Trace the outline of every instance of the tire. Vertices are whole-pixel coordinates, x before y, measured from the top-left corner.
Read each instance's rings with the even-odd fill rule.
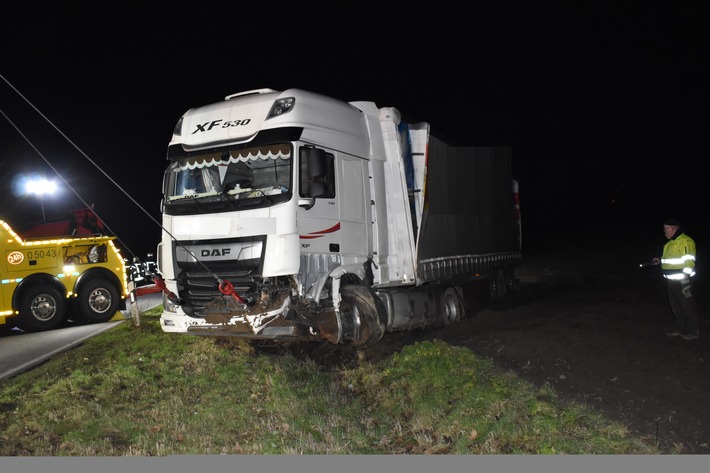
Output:
[[[118,291],[115,286],[108,281],[100,278],[91,280],[81,287],[76,302],[77,303],[78,315],[84,322],[91,323],[101,323],[109,321],[117,312],[120,303]]]
[[[465,311],[463,301],[455,287],[449,286],[443,292],[440,299],[439,316],[441,322],[439,323],[445,326],[457,322],[465,318]]]
[[[19,306],[19,315],[16,319],[16,323],[17,327],[27,332],[36,332],[50,330],[54,329],[64,322],[66,315],[66,299],[58,290],[50,286],[35,286],[27,289],[22,295]]]
[[[497,270],[489,276],[490,288],[490,292],[491,298],[502,298],[507,294],[506,279],[504,270]]]
[[[359,328],[353,331],[353,337],[350,341],[351,345],[357,348],[366,348],[375,344],[383,337],[385,331],[386,309],[381,299],[370,289],[360,285],[346,285],[341,288],[341,310],[348,320],[343,325],[351,324]]]

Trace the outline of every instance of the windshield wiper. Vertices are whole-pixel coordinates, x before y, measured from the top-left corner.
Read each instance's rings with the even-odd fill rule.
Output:
[[[176,199],[172,199],[167,202],[171,205],[184,206],[190,204],[194,206],[199,210],[203,210],[203,205],[198,202],[198,199],[194,198],[180,198]]]
[[[252,192],[258,195],[256,195],[250,198],[258,198],[265,197],[272,206],[274,203],[273,199],[261,189],[258,189]],[[258,192],[260,195],[257,194]]]

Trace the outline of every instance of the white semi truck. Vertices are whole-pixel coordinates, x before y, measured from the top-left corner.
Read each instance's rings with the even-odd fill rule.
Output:
[[[520,221],[516,181],[512,178],[511,147],[451,147],[430,134],[429,123],[406,124],[397,109],[365,101],[348,103],[297,88],[281,91],[262,89],[228,95],[224,101],[188,110],[178,121],[167,152],[168,165],[163,179],[163,235],[157,251],[158,281],[164,292],[164,310],[160,320],[162,331],[276,341],[324,341],[367,347],[379,341],[386,332],[453,323],[466,315],[463,297],[465,285],[487,277],[493,296],[503,296],[514,284],[514,266],[521,260]]]

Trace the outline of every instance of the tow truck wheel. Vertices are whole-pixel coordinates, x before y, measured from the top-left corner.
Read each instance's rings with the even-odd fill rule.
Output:
[[[373,345],[381,339],[385,331],[386,309],[381,299],[370,289],[360,285],[346,285],[341,288],[341,311],[345,313],[349,327],[348,331],[352,337],[349,343],[358,348],[365,348]]]
[[[21,329],[27,332],[36,332],[50,330],[56,328],[65,320],[66,312],[66,301],[62,294],[57,290],[51,287],[45,286],[32,287],[22,294],[19,306],[19,315],[15,324]]]
[[[465,314],[463,302],[457,291],[454,287],[447,287],[441,295],[440,307],[438,316],[443,323],[443,325],[448,325],[452,323],[457,322],[464,318]]]
[[[103,279],[95,279],[90,281],[80,289],[77,301],[79,315],[85,322],[92,323],[101,323],[109,321],[117,312],[119,305],[119,297],[118,292],[114,285],[108,281]]]

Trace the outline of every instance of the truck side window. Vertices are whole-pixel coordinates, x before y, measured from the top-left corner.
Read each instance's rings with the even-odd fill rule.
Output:
[[[335,180],[334,155],[330,153],[323,153],[324,157],[322,170],[313,168],[313,162],[308,158],[314,150],[306,148],[301,148],[299,162],[300,160],[300,186],[299,193],[301,197],[310,197],[331,198],[335,198]],[[323,150],[316,150],[321,152]]]

